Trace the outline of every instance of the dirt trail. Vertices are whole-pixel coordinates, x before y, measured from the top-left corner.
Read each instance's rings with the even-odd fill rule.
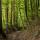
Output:
[[[7,34],[7,40],[40,40],[40,30],[38,30],[37,26],[35,30],[34,31],[34,27],[32,30],[30,30],[31,28],[27,30],[22,31],[12,32],[9,34]],[[1,40],[1,39],[0,38],[0,40]],[[3,40],[3,39],[2,38],[2,40]],[[5,38],[5,40],[6,40],[6,39]]]
[[[37,30],[37,29],[33,31],[33,28],[32,31],[30,30],[21,31],[13,32],[10,34],[8,34],[8,39],[6,40],[40,40],[40,31]]]

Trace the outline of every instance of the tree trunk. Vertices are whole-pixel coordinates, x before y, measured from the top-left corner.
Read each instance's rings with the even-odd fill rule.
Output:
[[[0,33],[2,33],[2,11],[1,0],[0,1]]]

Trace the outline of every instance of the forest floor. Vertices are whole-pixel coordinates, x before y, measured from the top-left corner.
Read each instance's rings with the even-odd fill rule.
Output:
[[[24,31],[16,31],[16,32],[11,32],[11,33],[7,34],[7,39],[4,40],[40,40],[40,21],[38,21],[37,23],[35,22],[35,23],[33,22],[33,23],[31,23],[32,25],[31,26],[30,25],[27,27],[27,30],[24,30]],[[34,23],[34,24],[33,24]],[[36,23],[36,24],[35,23]],[[1,39],[0,40],[1,40]],[[3,40],[3,39],[2,40]]]
[[[33,30],[26,30],[22,31],[12,32],[9,34],[7,34],[7,39],[4,40],[40,40],[40,30],[34,29],[36,30],[31,29]],[[1,39],[0,38],[0,40],[1,40]],[[2,38],[2,40],[3,40],[3,39]]]

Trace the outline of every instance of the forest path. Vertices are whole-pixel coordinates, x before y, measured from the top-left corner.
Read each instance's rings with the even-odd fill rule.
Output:
[[[31,28],[27,30],[21,31],[12,32],[8,34],[7,35],[7,39],[4,40],[8,40],[40,40],[40,30],[38,30],[37,26],[35,30],[33,30],[34,28],[31,30],[30,31]],[[3,40],[3,39],[0,38],[0,40]]]
[[[12,33],[7,35],[8,39],[6,40],[40,40],[40,31],[37,31],[37,30],[33,32],[25,30],[26,31],[22,31],[12,32]]]

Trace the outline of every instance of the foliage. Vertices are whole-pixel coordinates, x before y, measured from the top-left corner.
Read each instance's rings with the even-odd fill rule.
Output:
[[[6,29],[8,23],[8,28],[11,28],[11,27],[13,28],[13,27],[17,27],[18,29],[21,29],[21,28],[24,29],[25,27],[27,27],[27,23],[29,26],[30,22],[32,22],[37,19],[36,18],[38,19],[38,18],[40,18],[40,0],[37,1],[37,0],[28,0],[26,1],[26,0],[2,0],[2,27],[3,29]],[[35,19],[33,20],[33,19]],[[7,9],[8,8],[8,9]],[[8,14],[8,15],[7,15]],[[8,18],[7,18],[8,17]],[[8,21],[7,21],[8,20]],[[29,24],[28,23],[29,23]],[[25,26],[26,25],[26,26]]]

